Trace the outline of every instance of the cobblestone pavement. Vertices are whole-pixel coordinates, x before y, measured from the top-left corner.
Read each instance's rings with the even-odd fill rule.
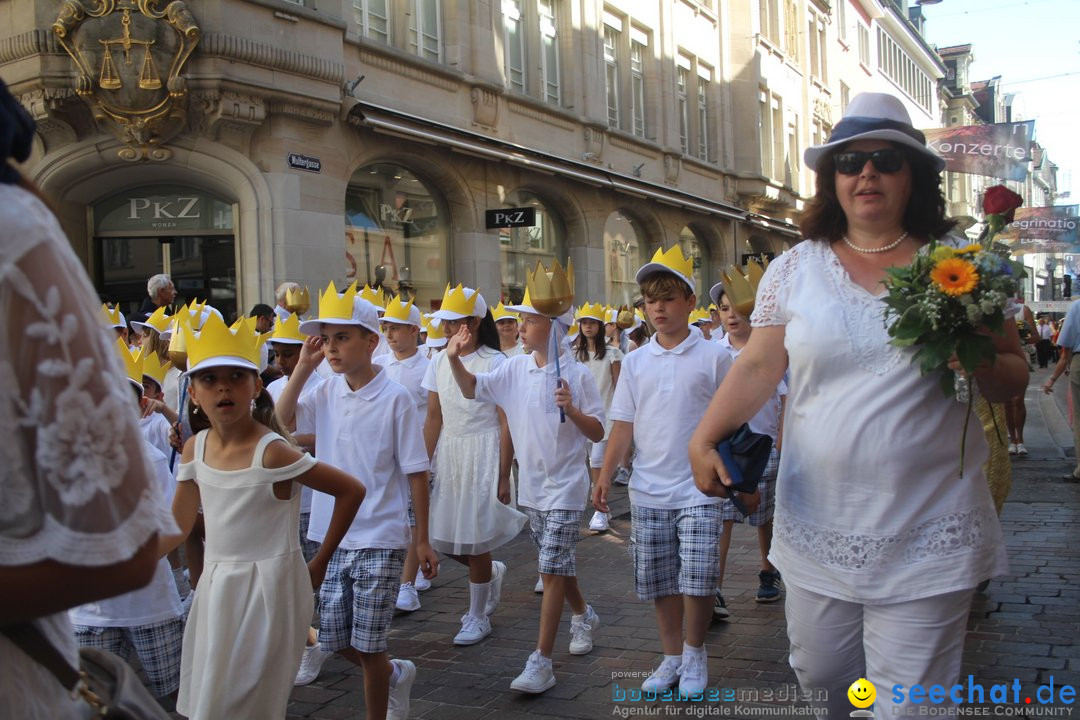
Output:
[[[412,691],[411,717],[440,719],[601,718],[617,715],[628,706],[612,701],[619,688],[636,687],[657,660],[659,648],[651,605],[636,600],[628,556],[629,509],[624,490],[620,490],[613,508],[612,531],[598,536],[584,531],[578,550],[578,574],[583,591],[602,619],[594,650],[586,656],[568,655],[568,613],[564,616],[553,660],[557,684],[542,696],[523,696],[508,689],[535,645],[540,597],[534,593],[536,554],[525,533],[495,554],[508,565],[502,603],[492,620],[493,634],[478,645],[458,648],[450,642],[469,603],[465,571],[448,559],[432,589],[421,595],[422,610],[395,618],[390,646],[392,654],[415,661],[419,673]],[[972,604],[962,677],[986,684],[1020,681],[1021,701],[1045,684],[1080,686],[1080,536],[1077,532],[1080,485],[1061,479],[1072,467],[1072,435],[1065,416],[1068,382],[1060,381],[1053,397],[1039,391],[1048,371],[1036,371],[1027,394],[1028,419],[1025,439],[1031,455],[1014,461],[1013,489],[1002,516],[1011,565],[1009,575],[996,579]],[[732,614],[729,621],[714,624],[707,639],[710,683],[718,687],[771,689],[777,695],[794,691],[794,676],[788,665],[783,602],[768,605],[756,604],[758,550],[753,528],[736,526],[723,590]],[[289,718],[363,718],[362,682],[358,669],[338,657],[330,659],[315,684],[293,690]],[[762,706],[682,705],[640,708],[638,715],[760,717]]]

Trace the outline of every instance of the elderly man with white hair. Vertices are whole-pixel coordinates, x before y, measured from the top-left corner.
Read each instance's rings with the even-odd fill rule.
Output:
[[[167,307],[173,304],[177,293],[174,285],[169,275],[165,274],[156,274],[147,280],[147,290],[148,296],[144,298],[139,310],[139,319],[144,319],[154,312],[158,307]]]
[[[275,292],[275,302],[274,311],[277,317],[283,322],[289,318],[290,312],[285,306],[287,293],[291,290],[300,290],[301,287],[299,283],[292,281],[285,281],[278,286]]]

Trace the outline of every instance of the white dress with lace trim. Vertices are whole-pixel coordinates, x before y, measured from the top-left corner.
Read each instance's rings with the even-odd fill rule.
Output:
[[[935,377],[922,377],[911,361],[912,350],[889,346],[882,299],[852,282],[828,242],[809,241],[796,246],[771,263],[761,284],[752,323],[756,327],[784,324],[790,374],[777,492],[774,537],[770,558],[788,581],[825,595],[858,602],[896,602],[974,587],[978,582],[1007,570],[1003,539],[982,468],[989,452],[979,421],[969,423],[962,479],[960,475],[960,444],[966,406],[944,396]]]
[[[22,566],[55,559],[70,565],[97,567],[127,561],[156,532],[177,532],[169,510],[156,500],[158,489],[146,479],[153,476],[142,453],[135,403],[98,315],[99,301],[56,220],[39,199],[20,187],[2,184],[0,192],[0,374],[0,566]],[[0,636],[0,667],[4,668],[5,682],[0,682],[0,707],[17,717],[67,718],[83,708],[69,699],[53,677]],[[35,621],[73,663],[76,658],[75,643],[66,612]]]

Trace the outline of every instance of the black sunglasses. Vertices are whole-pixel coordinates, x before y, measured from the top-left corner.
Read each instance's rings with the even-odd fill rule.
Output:
[[[834,157],[836,171],[845,175],[856,175],[860,174],[868,160],[872,162],[873,166],[878,172],[886,174],[896,173],[902,169],[904,161],[904,155],[900,150],[893,148],[886,148],[870,152],[856,151],[849,151],[837,153]]]

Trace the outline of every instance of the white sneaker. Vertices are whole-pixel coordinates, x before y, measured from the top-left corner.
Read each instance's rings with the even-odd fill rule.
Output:
[[[646,692],[661,693],[675,685],[679,680],[679,669],[681,662],[681,658],[665,658],[661,663],[649,676],[643,683],[641,687],[642,691]]]
[[[569,646],[569,652],[573,655],[581,655],[589,653],[593,648],[593,635],[600,625],[600,619],[591,606],[588,606],[583,619],[577,620],[572,617],[570,627],[571,640]]]
[[[485,607],[485,613],[488,617],[495,612],[501,600],[501,590],[503,581],[506,571],[506,564],[500,561],[492,561],[492,573],[488,598]]]
[[[1028,455],[1028,451],[1024,444],[1025,443],[1016,443],[1016,454],[1020,456],[1024,456]]]
[[[552,687],[555,683],[555,678],[553,674],[551,660],[542,656],[538,649],[529,656],[525,670],[511,682],[511,689],[526,693],[539,694]]]
[[[543,594],[544,590],[544,586],[542,578],[538,576],[537,582],[534,586],[534,593],[539,594]]]
[[[421,606],[418,596],[416,587],[411,583],[404,583],[400,585],[395,607],[400,611],[411,612],[418,610]]]
[[[600,511],[596,511],[589,522],[589,530],[596,532],[604,532],[609,530],[609,519],[608,514]]]
[[[703,692],[708,683],[708,677],[707,656],[694,654],[688,658],[684,654],[682,663],[678,669],[679,679],[679,691],[681,696],[692,696]]]
[[[324,663],[333,653],[323,651],[320,643],[317,642],[314,646],[305,647],[302,657],[300,667],[293,685],[300,686],[309,684],[316,680]]]
[[[416,668],[413,662],[408,660],[394,659],[389,661],[400,670],[397,683],[390,687],[386,716],[387,720],[407,720],[409,715],[410,697],[411,688],[416,678]]]
[[[1017,444],[1010,442],[1008,445],[1008,455],[1016,455],[1018,450]]]
[[[462,617],[462,627],[458,634],[455,636],[453,641],[455,645],[472,645],[479,642],[491,633],[491,625],[488,617],[477,618],[468,613]]]
[[[413,584],[417,591],[423,592],[431,588],[431,582],[423,576],[422,571],[419,570]]]

